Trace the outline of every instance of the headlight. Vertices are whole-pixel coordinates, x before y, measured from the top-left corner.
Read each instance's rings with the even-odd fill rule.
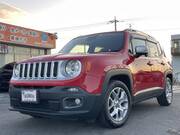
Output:
[[[20,70],[19,65],[15,65],[14,69],[14,73],[15,77],[18,77],[20,73]]]
[[[67,61],[67,63],[65,65],[65,73],[66,75],[64,76],[72,78],[76,77],[80,74],[82,65],[81,66],[81,62],[78,60],[69,60],[71,61]]]

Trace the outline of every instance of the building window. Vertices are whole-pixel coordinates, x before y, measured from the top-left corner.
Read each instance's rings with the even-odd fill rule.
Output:
[[[179,46],[179,41],[178,40],[174,40],[173,42],[172,40],[172,47],[174,48],[178,48]]]

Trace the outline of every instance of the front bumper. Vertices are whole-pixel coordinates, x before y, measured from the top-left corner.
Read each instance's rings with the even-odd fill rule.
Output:
[[[14,111],[18,111],[24,114],[45,117],[57,118],[57,117],[65,119],[84,118],[86,119],[95,118],[97,117],[101,109],[102,103],[102,95],[96,95],[90,94],[78,88],[80,90],[76,91],[67,91],[68,88],[71,88],[69,87],[59,87],[61,86],[55,87],[24,87],[10,86],[9,92],[10,94],[10,102],[11,106],[8,110]],[[38,103],[25,103],[21,102],[21,91],[26,89],[29,90],[34,89],[32,90],[37,90],[38,96]],[[81,99],[81,105],[73,107],[66,107],[64,103],[64,99],[70,99],[68,98],[71,98],[75,99],[77,98]]]

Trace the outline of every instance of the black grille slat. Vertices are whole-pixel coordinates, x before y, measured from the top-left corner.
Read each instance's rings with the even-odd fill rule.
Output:
[[[50,77],[51,71],[51,62],[48,62],[47,67],[47,77]]]
[[[35,76],[37,79],[38,76],[39,64],[40,63],[36,63],[35,70]]]
[[[45,67],[45,63],[42,63],[41,66],[41,71],[40,76],[43,77],[44,77]]]
[[[24,72],[24,76],[26,79],[27,75],[28,69],[28,64],[25,64]]]
[[[20,79],[22,77],[23,71],[23,64],[20,64]]]
[[[53,77],[57,77],[58,73],[58,62],[54,62]]]
[[[29,77],[32,78],[33,74],[33,64],[30,64]]]

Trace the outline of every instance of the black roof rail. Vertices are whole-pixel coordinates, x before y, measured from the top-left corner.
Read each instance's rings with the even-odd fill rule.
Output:
[[[126,29],[123,31],[133,32],[138,33],[142,35],[148,36],[150,38],[156,41],[158,41],[153,37],[144,32],[138,30],[130,29]]]

